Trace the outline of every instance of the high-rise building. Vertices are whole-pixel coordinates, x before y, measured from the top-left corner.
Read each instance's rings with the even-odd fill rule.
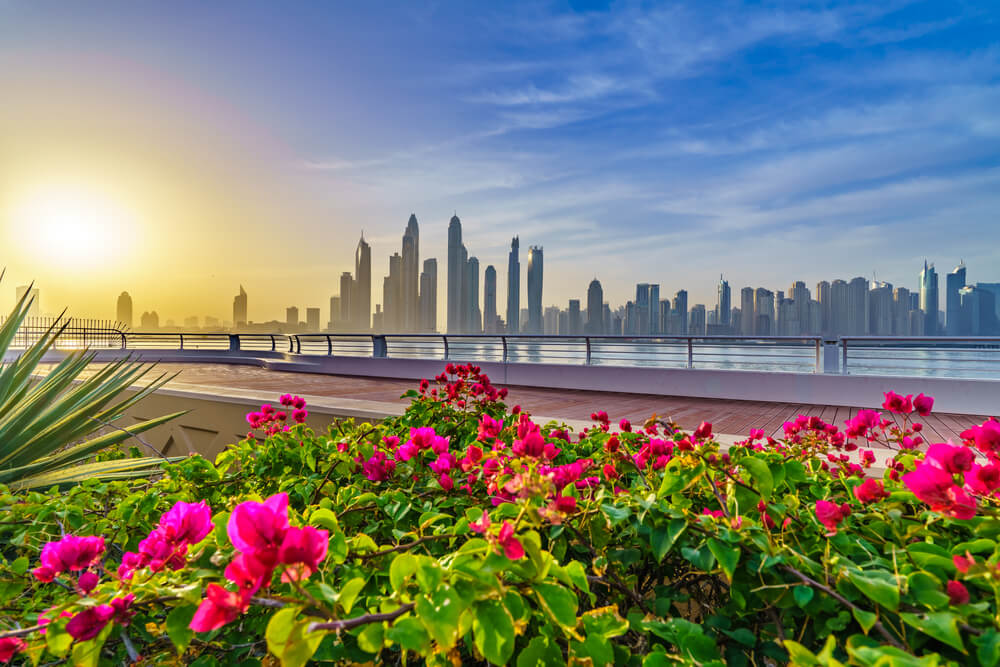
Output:
[[[676,330],[669,331],[669,333],[677,335],[688,335],[688,295],[686,290],[680,290],[675,293],[672,312]]]
[[[189,331],[194,331],[199,329],[199,316],[188,316],[184,318],[184,328]]]
[[[690,308],[689,330],[689,334],[699,336],[706,335],[706,307],[702,304],[696,304]]]
[[[340,317],[341,327],[345,330],[353,332],[357,331],[357,327],[354,321],[354,310],[352,300],[354,281],[351,272],[342,272],[340,280]]]
[[[123,291],[118,297],[116,305],[116,319],[126,327],[131,328],[133,324],[133,304],[131,296],[127,292]]]
[[[559,322],[562,311],[558,306],[549,306],[544,309],[543,316],[543,333],[547,335],[555,334],[559,334]]]
[[[720,274],[720,279],[717,290],[716,323],[724,327],[730,326],[731,320],[731,291],[728,283]]]
[[[508,260],[507,302],[506,307],[507,331],[515,334],[520,332],[520,323],[519,319],[520,309],[520,274],[519,251],[519,238],[515,236],[512,240]]]
[[[919,274],[920,292],[920,308],[924,313],[925,322],[923,336],[937,336],[939,332],[938,324],[939,314],[938,277],[933,264],[928,265],[925,259],[924,268]]]
[[[483,324],[483,329],[484,333],[500,333],[497,327],[496,293],[497,285],[496,271],[493,265],[488,265],[484,272]]]
[[[233,319],[234,327],[238,328],[246,326],[248,322],[248,296],[242,285],[240,285],[239,294],[234,298],[233,307]]]
[[[743,314],[741,321],[741,334],[747,336],[753,336],[756,332],[756,320],[754,316],[754,289],[748,286],[741,289],[741,310]]]
[[[659,289],[659,284],[649,284],[649,324],[650,322],[649,334],[654,335],[661,333],[661,325]]]
[[[757,288],[754,292],[754,305],[753,310],[755,322],[754,326],[755,336],[768,336],[775,335],[775,308],[774,294],[770,291],[764,288]]]
[[[299,325],[299,312],[297,306],[291,306],[286,308],[286,326],[291,330],[296,330]]]
[[[420,304],[421,320],[420,324],[423,331],[430,332],[436,331],[437,305],[437,287],[438,283],[437,272],[437,262],[434,257],[424,260],[420,281]]]
[[[143,312],[140,318],[140,329],[146,331],[153,331],[159,329],[159,317],[156,311],[151,311],[149,312]]]
[[[603,304],[603,289],[601,284],[595,277],[588,286],[587,297],[587,316],[586,333],[593,335],[600,335],[604,334],[605,330]]]
[[[450,220],[448,231],[448,265],[447,288],[447,332],[452,333],[461,333],[464,328],[463,285],[467,271],[465,252],[462,242],[462,233],[461,222],[456,214]]]
[[[332,296],[330,299],[330,309],[329,307],[330,316],[327,328],[331,331],[338,331],[341,327],[341,296]]]
[[[831,284],[830,292],[831,310],[830,316],[831,320],[829,334],[835,336],[847,335],[847,331],[849,291],[847,282],[841,279],[836,279]]]
[[[371,328],[371,246],[364,240],[363,233],[356,248],[355,259],[355,271],[352,286],[350,303],[353,315],[353,323],[359,332],[368,332]]]
[[[383,288],[382,310],[383,314],[383,331],[396,332],[403,330],[404,312],[404,307],[402,295],[403,285],[403,258],[399,253],[395,253],[389,257],[389,275],[384,279]]]
[[[945,333],[949,336],[961,335],[961,314],[962,310],[960,290],[966,286],[966,266],[962,263],[946,276],[946,314]]]
[[[570,299],[568,303],[568,333],[571,335],[578,335],[583,333],[580,299]]]
[[[900,336],[908,336],[912,335],[910,327],[910,318],[911,304],[910,293],[908,288],[898,287],[894,290],[893,301],[893,335]]]
[[[542,311],[543,277],[543,249],[539,246],[531,246],[529,250],[527,275],[528,293],[528,332],[532,334],[539,334],[543,332]]]
[[[469,257],[466,262],[466,276],[463,285],[463,293],[467,302],[465,306],[466,322],[463,330],[468,333],[482,333],[482,318],[479,303],[479,260],[475,257]]]
[[[635,315],[634,322],[632,326],[634,335],[648,335],[651,330],[651,309],[650,305],[651,295],[650,285],[647,283],[641,283],[636,285],[636,295],[634,303]]]
[[[419,232],[417,220],[414,213],[409,218],[402,242],[401,286],[400,290],[402,317],[400,330],[410,332],[416,331],[420,328],[419,317]]]
[[[859,336],[867,335],[869,331],[869,283],[864,277],[855,277],[847,284],[847,310],[846,335]]]
[[[993,294],[996,305],[996,315],[999,320],[1000,318],[1000,283],[988,283],[980,282],[975,285],[979,289],[988,291]]]
[[[893,286],[886,282],[876,281],[869,294],[869,326],[868,331],[871,335],[884,336],[893,336],[893,326],[895,319],[895,306],[893,296]]]
[[[960,300],[959,331],[957,335],[976,336],[989,336],[996,335],[999,328],[996,313],[996,301],[992,291],[973,286],[965,286],[959,292]]]
[[[308,332],[315,332],[319,331],[320,325],[320,308],[308,307],[306,310],[306,324]]]
[[[662,299],[659,303],[659,310],[660,316],[657,331],[662,334],[668,334],[672,333],[672,321],[671,304],[669,299]]]
[[[830,335],[832,328],[832,301],[831,284],[827,281],[821,281],[817,283],[816,290],[817,299],[820,305],[820,328],[817,333],[824,335]]]

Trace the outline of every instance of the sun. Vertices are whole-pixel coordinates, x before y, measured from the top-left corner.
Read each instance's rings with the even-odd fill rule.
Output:
[[[8,212],[6,222],[12,235],[33,260],[68,268],[103,264],[123,251],[133,228],[133,216],[123,203],[101,189],[72,184],[46,184],[28,189],[16,197]]]

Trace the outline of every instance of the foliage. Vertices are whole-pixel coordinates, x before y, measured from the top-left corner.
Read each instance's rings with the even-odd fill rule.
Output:
[[[131,425],[125,430],[113,424],[124,412],[171,379],[162,375],[128,397],[123,393],[148,374],[153,367],[125,360],[111,363],[84,379],[78,379],[95,356],[82,350],[71,352],[40,380],[36,375],[39,365],[66,327],[53,324],[38,340],[0,369],[0,484],[23,489],[73,484],[92,477],[117,478],[147,475],[161,464],[162,459],[150,457],[116,458],[92,461],[96,454],[182,414],[168,415]],[[0,358],[6,359],[8,351],[31,306],[30,288],[16,305],[11,315],[0,327]]]
[[[35,663],[65,656],[76,664],[179,661],[199,665],[261,664],[277,658],[282,665],[379,663],[715,665],[723,664],[994,665],[1000,661],[998,472],[1000,422],[990,421],[963,432],[964,444],[925,446],[912,413],[928,414],[932,399],[886,395],[885,412],[862,411],[842,429],[806,415],[786,424],[780,441],[753,430],[749,438],[722,453],[708,423],[688,434],[663,421],[613,427],[605,412],[594,412],[594,426],[574,438],[559,424],[537,425],[473,367],[450,366],[433,387],[425,380],[404,415],[374,423],[338,421],[323,435],[291,422],[304,416],[300,398],[289,396],[248,416],[251,436],[223,452],[213,464],[197,456],[173,465],[158,482],[87,481],[66,493],[19,492],[2,495],[0,595],[16,613],[0,621],[9,649]],[[881,479],[874,477],[872,443],[894,450]]]

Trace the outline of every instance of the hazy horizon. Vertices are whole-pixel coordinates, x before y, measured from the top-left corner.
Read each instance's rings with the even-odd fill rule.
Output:
[[[662,299],[686,288],[691,303],[715,304],[715,283],[722,272],[735,292],[745,285],[787,290],[789,283],[872,276],[914,290],[925,257],[944,275],[964,258],[971,282],[1000,282],[1000,10],[990,3],[807,3],[790,6],[599,3],[512,4],[497,8],[444,2],[430,8],[391,3],[284,7],[262,2],[139,4],[0,0],[0,246],[7,275],[0,287],[0,310],[10,310],[16,286],[36,280],[44,311],[113,319],[116,296],[124,290],[133,296],[135,314],[155,309],[162,320],[209,315],[229,320],[240,283],[248,290],[251,321],[282,320],[285,306],[321,307],[323,324],[342,271],[353,270],[353,249],[362,230],[372,246],[372,303],[381,303],[381,285],[411,212],[420,220],[420,257],[439,259],[438,326],[444,323],[447,221],[457,210],[469,254],[498,269],[498,310],[504,311],[509,238],[545,248],[544,305],[586,298],[586,285],[596,275],[613,307],[633,298],[637,282],[659,283]]]

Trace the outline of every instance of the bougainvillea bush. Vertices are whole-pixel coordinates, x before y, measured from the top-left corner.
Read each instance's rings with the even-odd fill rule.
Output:
[[[688,434],[666,421],[615,424],[601,411],[583,434],[535,422],[475,367],[450,365],[435,381],[422,381],[405,415],[373,423],[340,420],[320,435],[303,425],[308,407],[291,394],[248,415],[249,435],[211,462],[197,456],[168,466],[157,481],[93,481],[60,491],[0,493],[0,661],[81,664],[401,664],[630,665],[719,664],[996,665],[1000,660],[1000,518],[995,497],[1000,484],[1000,422],[993,419],[964,431],[961,443],[925,443],[919,417],[932,411],[932,398],[887,394],[882,411],[862,410],[840,427],[806,415],[786,424],[780,440],[758,431],[722,452],[707,422]]]

